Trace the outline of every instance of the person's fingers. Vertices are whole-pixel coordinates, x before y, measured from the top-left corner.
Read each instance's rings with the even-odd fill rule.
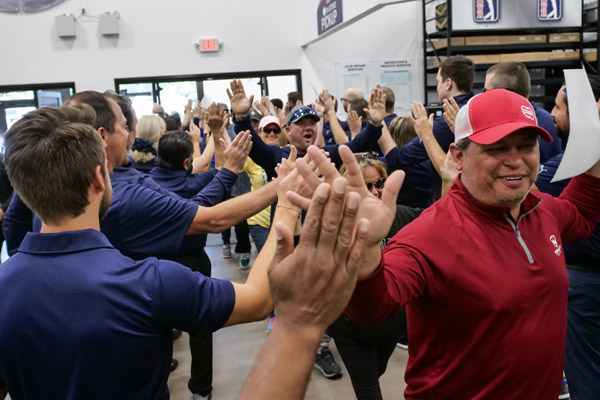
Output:
[[[340,176],[339,172],[331,162],[319,148],[315,146],[311,146],[306,150],[319,171],[325,178],[326,182],[332,182],[336,178]],[[339,146],[342,147],[347,147],[345,146]]]
[[[322,182],[316,189],[304,221],[302,234],[298,246],[304,247],[306,249],[314,249],[319,242],[319,236],[321,229],[321,223],[324,210],[328,202],[331,190],[331,185]]]
[[[293,235],[289,228],[282,223],[278,222],[273,225],[274,230],[275,228],[276,240],[276,245],[275,252],[272,259],[271,263],[269,267],[269,273],[277,268],[277,267],[287,256],[293,252],[294,246]]]
[[[233,98],[233,95],[231,91],[230,92],[229,88],[226,88],[226,90],[228,97],[230,100],[230,102]]]
[[[252,104],[253,103],[254,95],[251,95],[249,99],[250,103]]]
[[[354,232],[354,227],[360,201],[360,196],[356,193],[348,193],[346,196],[346,202],[338,234],[337,235],[334,255],[335,265],[341,266],[345,264],[352,243]]]
[[[228,147],[227,144],[223,138],[220,138],[219,141],[220,144],[222,149],[223,149],[223,151],[227,150]]]
[[[344,178],[339,177],[332,182],[330,194],[325,210],[321,218],[321,226],[318,244],[319,248],[329,249],[325,251],[330,251],[333,249],[338,238],[338,234],[340,227],[340,221],[342,217],[342,213],[344,209],[343,205],[347,186],[347,182]]]
[[[357,190],[362,197],[367,195],[368,193],[364,180],[361,169],[353,154],[350,149],[346,146],[339,146],[339,153],[341,158],[343,162],[346,167],[346,177],[353,189]]]
[[[401,187],[404,181],[405,176],[405,172],[401,170],[396,170],[389,176],[385,183],[381,198],[384,205],[389,209],[396,209],[396,200]]]
[[[286,193],[286,197],[293,205],[298,207],[304,210],[306,210],[310,207],[311,201],[311,199],[306,198],[296,193],[291,191],[287,191]]]
[[[308,165],[304,159],[298,159],[296,162],[296,167],[299,173],[302,177],[308,186],[314,190],[321,182],[318,177],[315,173],[313,169]]]
[[[290,153],[288,159],[290,163],[295,163],[297,156],[297,150],[295,146],[291,145],[290,148]]]
[[[355,279],[358,273],[358,266],[364,252],[369,234],[370,223],[367,219],[361,218],[356,225],[357,226],[355,239],[348,256],[347,260],[345,264],[347,273],[351,278]]]

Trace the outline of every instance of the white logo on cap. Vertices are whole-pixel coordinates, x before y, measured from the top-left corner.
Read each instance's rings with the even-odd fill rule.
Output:
[[[523,114],[526,117],[534,121],[535,121],[535,115],[532,109],[532,108],[522,105],[521,108],[521,110]]]

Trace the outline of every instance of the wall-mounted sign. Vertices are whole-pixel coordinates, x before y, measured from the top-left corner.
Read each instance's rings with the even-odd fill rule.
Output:
[[[343,21],[342,4],[342,0],[320,0],[317,11],[317,16],[318,36],[338,25]]]
[[[482,23],[497,22],[499,19],[499,0],[473,0],[473,17],[474,21],[478,23]]]
[[[196,48],[201,52],[219,52],[222,45],[222,42],[215,38],[210,38],[212,39],[202,39],[195,43]]]
[[[556,21],[562,19],[562,0],[537,0],[537,16],[540,21]]]

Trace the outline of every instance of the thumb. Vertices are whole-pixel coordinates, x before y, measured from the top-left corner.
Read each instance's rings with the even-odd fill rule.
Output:
[[[288,227],[282,223],[279,222],[274,225],[275,230],[276,246],[275,251],[269,270],[272,270],[278,264],[293,251],[293,237],[292,233]]]
[[[223,150],[224,151],[228,148],[227,144],[223,138],[220,138],[219,140],[221,147]]]
[[[295,146],[291,145],[290,148],[290,153],[288,159],[288,160],[290,163],[294,163],[296,161],[297,155],[297,150]]]
[[[249,99],[250,104],[253,104],[254,96],[255,95],[251,95]]]
[[[391,209],[391,208],[396,209],[396,200],[401,187],[404,181],[406,175],[404,171],[400,170],[396,170],[389,176],[385,183],[384,189],[382,195],[382,201],[384,205]]]

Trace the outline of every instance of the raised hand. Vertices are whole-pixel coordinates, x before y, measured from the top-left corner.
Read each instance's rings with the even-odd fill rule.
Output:
[[[230,89],[226,89],[231,105],[231,109],[236,117],[243,117],[247,116],[251,108],[253,103],[254,95],[251,95],[249,99],[246,95],[243,85],[240,80],[235,79],[230,82]]]
[[[326,89],[324,89],[319,96],[319,103],[324,107],[324,111],[325,113],[329,113],[330,111],[335,110],[335,105],[334,100]]]
[[[347,118],[347,122],[350,130],[353,136],[353,137],[360,132],[360,131],[362,127],[362,117],[359,117],[357,113],[354,111],[350,111],[348,114]]]
[[[346,146],[339,146],[339,152],[347,171],[348,190],[358,193],[361,199],[359,212],[359,216],[372,222],[367,245],[378,245],[388,234],[396,209],[396,198],[404,180],[405,173],[400,170],[394,171],[386,181],[381,199],[376,198],[367,190],[361,170],[351,150]],[[339,172],[327,157],[315,146],[310,146],[307,153],[315,164],[319,174],[323,175],[326,182],[331,182],[340,176]],[[322,182],[312,171],[303,159],[299,159],[296,163],[299,171],[309,186],[315,188]],[[294,204],[304,209],[309,207],[311,200],[293,193],[288,192],[288,198]]]
[[[443,104],[444,114],[443,112],[444,119],[454,134],[455,128],[455,123],[456,117],[460,109],[454,98],[450,98],[450,100],[444,99]]]
[[[189,133],[192,139],[193,143],[198,144],[200,143],[201,139],[201,131],[199,127],[192,121],[189,126]]]
[[[382,122],[385,116],[385,105],[386,97],[382,90],[381,86],[377,85],[371,92],[369,100],[369,108],[365,108],[364,110],[371,124],[375,126],[379,126]]]
[[[243,167],[246,161],[252,145],[252,143],[250,131],[247,130],[238,134],[231,144],[225,149],[224,154],[225,160],[224,167],[237,174]],[[225,142],[221,137],[220,141],[222,146],[226,146]]]
[[[269,282],[272,296],[278,311],[278,317],[283,316],[281,323],[290,326],[305,329],[308,325],[324,331],[340,314],[352,294],[356,280],[358,263],[364,247],[370,223],[364,220],[356,220],[360,201],[358,194],[347,192],[347,184],[344,178],[337,178],[332,185],[322,184],[317,187],[313,202],[308,210],[299,244],[294,251],[292,232],[287,226],[278,223],[274,225],[278,238],[276,252],[269,269]]]
[[[206,115],[207,124],[211,132],[218,132],[222,130],[224,126],[224,121],[225,111],[216,103],[212,103],[207,110],[207,117]]]
[[[408,116],[412,123],[415,129],[417,135],[423,140],[427,137],[433,136],[433,113],[427,116],[427,112],[424,106],[421,102],[414,101],[411,106],[412,110],[412,115],[410,112]]]

